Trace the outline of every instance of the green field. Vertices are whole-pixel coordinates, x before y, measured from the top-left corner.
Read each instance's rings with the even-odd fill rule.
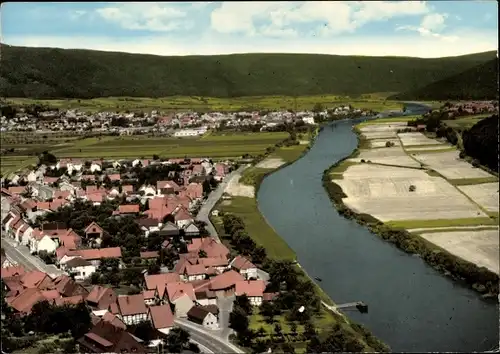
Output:
[[[257,244],[262,246],[266,249],[268,257],[272,259],[282,259],[295,260],[296,256],[294,251],[288,245],[275,231],[267,222],[258,209],[257,203],[255,198],[243,197],[232,197],[231,201],[222,201],[214,208],[220,210],[226,213],[230,213],[242,218],[246,226],[246,230],[251,237]]]
[[[14,105],[42,104],[61,109],[76,109],[91,112],[110,110],[129,111],[149,111],[153,110],[170,111],[179,111],[192,110],[200,112],[217,111],[262,110],[298,109],[303,110],[311,109],[318,103],[327,108],[332,108],[336,106],[350,104],[356,108],[378,111],[402,108],[402,103],[395,101],[386,101],[383,92],[379,94],[368,94],[361,98],[354,98],[346,96],[328,95],[300,96],[296,97],[288,96],[255,96],[231,98],[225,98],[182,96],[177,96],[158,98],[124,97],[116,97],[89,99],[64,99],[42,100],[27,98],[8,98],[8,102]]]
[[[397,228],[411,229],[416,228],[429,228],[450,227],[463,226],[486,225],[498,225],[498,220],[493,218],[483,217],[476,218],[450,219],[415,220],[407,220],[389,221],[384,223],[390,227]]]
[[[60,158],[112,159],[127,158],[152,158],[153,154],[165,158],[201,157],[220,158],[235,158],[248,154],[255,156],[265,153],[267,148],[271,147],[287,138],[290,134],[283,132],[266,132],[262,133],[241,133],[209,134],[201,138],[164,138],[141,136],[134,136],[114,137],[108,136],[69,141],[64,146],[60,146],[60,142],[54,141],[43,144],[30,144],[30,156],[15,144],[16,150],[13,155],[5,155],[1,157],[1,174],[5,175],[27,166],[32,163],[36,163],[36,156],[44,150],[48,150]]]
[[[443,122],[448,126],[453,128],[457,128],[468,129],[481,120],[488,117],[492,115],[491,113],[487,114],[484,114],[469,116],[452,120],[444,120]]]

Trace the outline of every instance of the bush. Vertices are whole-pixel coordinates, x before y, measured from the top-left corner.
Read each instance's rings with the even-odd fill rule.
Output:
[[[409,187],[409,191],[412,192],[414,192],[416,190],[416,186],[414,185],[410,185]]]

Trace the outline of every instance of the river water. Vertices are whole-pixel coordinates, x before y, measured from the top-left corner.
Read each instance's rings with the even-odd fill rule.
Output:
[[[259,190],[258,197],[259,209],[269,223],[297,254],[298,260],[304,269],[312,276],[322,278],[320,285],[337,304],[363,300],[369,307],[368,315],[348,310],[344,312],[352,319],[367,326],[375,335],[391,346],[392,351],[452,351],[457,352],[489,350],[498,345],[499,335],[499,314],[497,301],[483,299],[473,291],[440,274],[415,256],[408,255],[374,235],[364,227],[339,215],[331,203],[322,184],[322,172],[339,160],[351,154],[357,145],[357,138],[351,129],[354,122],[342,121],[326,127],[321,131],[309,152],[295,163],[266,177]],[[423,109],[417,105],[409,108],[416,111]]]

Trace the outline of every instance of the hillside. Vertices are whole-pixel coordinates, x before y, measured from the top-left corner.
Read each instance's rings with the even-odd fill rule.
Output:
[[[402,93],[389,97],[389,99],[406,100],[486,100],[498,98],[498,59],[496,58],[476,66],[463,72],[435,82],[413,91]]]
[[[59,98],[85,98],[115,96],[160,97],[178,95],[187,96],[236,97],[241,96],[339,94],[355,96],[363,93],[378,92],[407,92],[459,73],[485,62],[495,57],[495,51],[456,57],[429,59],[402,57],[374,57],[297,54],[238,54],[232,55],[167,57],[148,55],[81,50],[69,50],[50,48],[32,48],[1,45],[0,95],[7,97]]]

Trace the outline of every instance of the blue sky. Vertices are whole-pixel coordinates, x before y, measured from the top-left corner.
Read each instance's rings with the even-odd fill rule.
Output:
[[[169,2],[159,3],[149,2],[133,3],[105,2],[81,3],[3,3],[1,9],[2,42],[11,45],[91,49],[165,55],[199,55],[259,52],[315,53],[349,55],[388,55],[430,57],[450,56],[498,49],[498,6],[496,1],[378,1],[254,2]]]

